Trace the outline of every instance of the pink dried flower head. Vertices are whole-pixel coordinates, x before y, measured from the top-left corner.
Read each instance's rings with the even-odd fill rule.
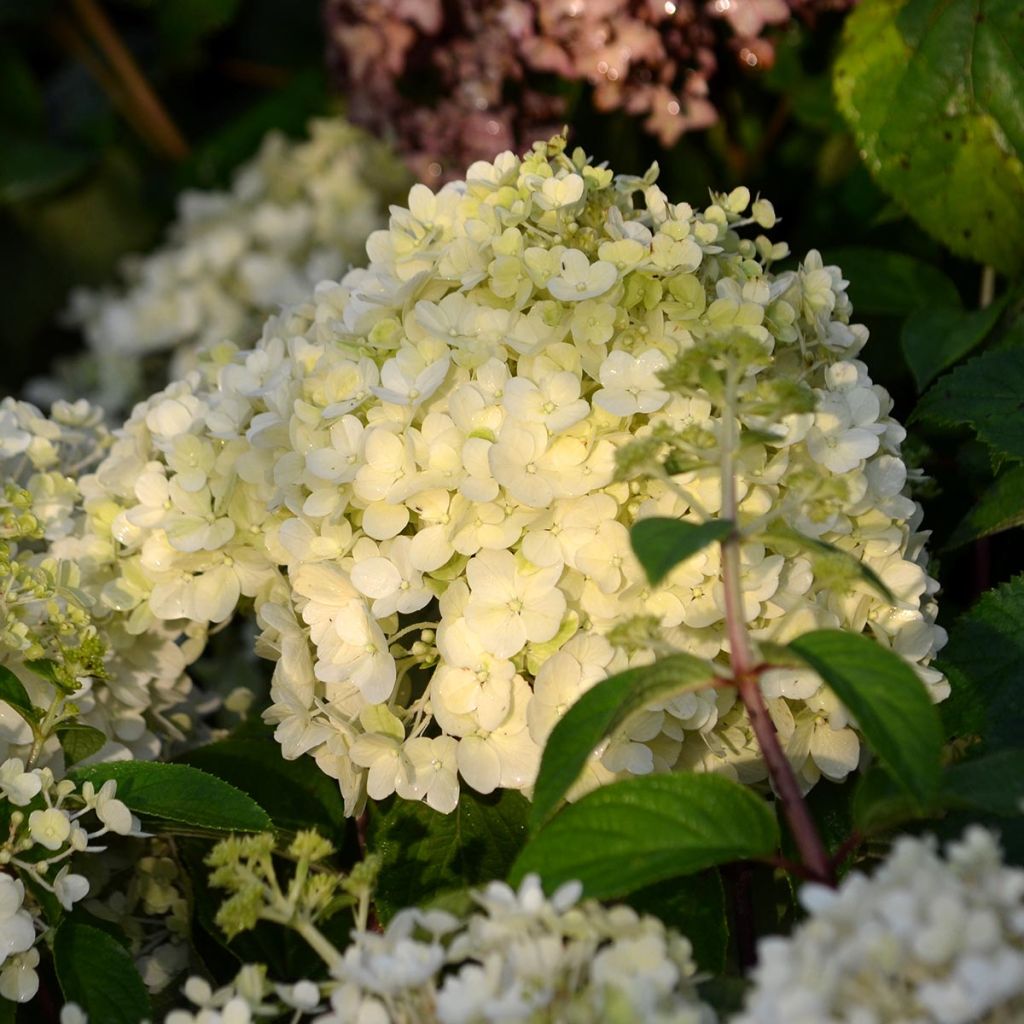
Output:
[[[450,177],[460,168],[509,148],[523,149],[559,127],[567,112],[566,95],[552,78],[588,84],[597,111],[621,110],[643,119],[644,127],[668,147],[685,132],[709,127],[718,117],[708,86],[723,52],[747,68],[770,67],[775,53],[763,30],[787,22],[794,13],[809,21],[820,11],[844,9],[856,0],[326,0],[331,65],[349,98],[351,119],[392,139],[422,179],[435,183]]]

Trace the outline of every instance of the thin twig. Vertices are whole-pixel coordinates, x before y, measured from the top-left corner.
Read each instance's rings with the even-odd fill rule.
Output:
[[[784,814],[806,867],[817,880],[830,885],[834,884],[833,869],[802,794],[792,767],[779,742],[778,735],[761,692],[758,669],[751,654],[743,610],[740,557],[740,533],[735,529],[722,543],[722,571],[726,624],[734,683],[747,712]],[[735,524],[737,520],[734,456],[736,446],[735,425],[735,382],[730,369],[727,381],[727,398],[724,409],[721,464],[722,472],[722,516]]]
[[[174,161],[181,161],[189,155],[188,145],[107,16],[95,0],[70,0],[71,5],[86,32],[103,55],[131,105],[147,128],[146,136],[158,149],[161,154]]]

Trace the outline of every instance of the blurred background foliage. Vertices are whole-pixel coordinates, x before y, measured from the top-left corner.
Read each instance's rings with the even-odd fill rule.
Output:
[[[317,0],[0,0],[0,275],[8,300],[0,325],[0,392],[18,395],[27,380],[82,345],[79,335],[61,326],[60,314],[72,286],[112,282],[120,257],[152,247],[173,217],[175,196],[185,187],[222,187],[272,127],[298,137],[311,114],[344,110],[344,96],[331,95],[324,70],[325,33]],[[657,159],[664,188],[673,199],[701,202],[709,189],[724,190],[742,183],[772,200],[782,220],[774,235],[787,240],[797,258],[812,247],[843,267],[857,314],[873,332],[866,355],[873,377],[895,396],[897,416],[906,423],[922,390],[942,368],[930,356],[936,330],[952,332],[945,364],[982,344],[1011,347],[1024,338],[1021,292],[968,258],[971,246],[951,252],[933,218],[925,232],[892,195],[906,202],[885,172],[886,154],[869,153],[853,136],[836,103],[833,78],[845,17],[835,12],[774,31],[775,58],[751,69],[738,60],[722,60],[714,81],[720,121],[708,130],[686,134],[669,151],[625,113],[597,114],[583,84],[565,84],[573,140],[620,171],[640,173]],[[976,540],[962,525],[977,497],[991,487],[1003,462],[962,426],[921,422],[910,431],[908,458],[930,478],[919,489],[946,593],[942,615],[948,623],[988,587],[1011,577],[1024,563],[1014,531]],[[860,19],[873,35],[851,52],[886,61],[884,23]],[[892,19],[894,3],[873,0],[870,13]],[[1003,498],[1012,506],[1024,492],[1024,479]],[[840,88],[848,107],[862,99]],[[905,154],[890,155],[889,165],[904,166]],[[979,319],[971,312],[990,302],[993,308]],[[928,8],[931,0],[913,0],[909,8]]]

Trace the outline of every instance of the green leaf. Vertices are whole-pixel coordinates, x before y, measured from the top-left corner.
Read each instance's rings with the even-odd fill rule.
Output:
[[[597,789],[567,807],[534,836],[513,865],[510,878],[516,884],[529,872],[538,872],[548,891],[574,878],[582,882],[587,895],[602,899],[622,896],[650,884],[737,860],[769,856],[779,843],[778,826],[769,804],[746,787],[717,775],[682,773],[623,780]]]
[[[25,665],[33,672],[46,680],[58,690],[65,694],[73,693],[78,688],[78,684],[69,685],[67,674],[62,675],[54,661],[47,659],[26,660]]]
[[[176,761],[198,768],[230,783],[254,799],[270,816],[277,827],[294,831],[314,827],[340,845],[346,822],[344,803],[337,782],[323,773],[312,757],[285,760],[281,755],[280,746],[271,736],[249,738],[231,738],[196,748],[182,755]]]
[[[939,714],[926,688],[905,660],[868,636],[836,630],[821,630],[801,635],[788,646],[818,673],[855,717],[868,744],[897,782],[922,806],[926,806],[937,792],[940,780],[943,738]]]
[[[258,832],[272,829],[272,821],[265,811],[250,797],[233,786],[203,771],[186,765],[131,761],[102,764],[76,769],[69,774],[80,784],[88,780],[98,787],[110,778],[117,782],[117,797],[136,813],[195,828],[223,831]]]
[[[525,840],[528,803],[518,791],[503,790],[484,797],[464,789],[454,812],[445,816],[423,804],[394,799],[389,805],[371,804],[367,837],[367,849],[382,856],[382,865],[374,903],[385,921],[403,907],[427,903],[443,895],[505,876]]]
[[[863,0],[847,19],[843,47],[835,64],[834,81],[839,106],[874,177],[924,228],[956,253],[989,264],[1012,277],[1024,266],[1024,66],[1018,57],[1024,50],[1024,23],[1019,0]]]
[[[852,803],[853,820],[858,831],[866,836],[882,833],[920,818],[922,814],[917,805],[880,765],[871,766],[856,782]]]
[[[961,807],[980,812],[1010,817],[1021,815],[1024,802],[1024,748],[998,750],[991,754],[957,764],[947,769],[944,781],[943,800],[947,806]]]
[[[582,694],[555,725],[545,746],[535,787],[530,815],[531,827],[535,829],[551,816],[564,795],[576,781],[595,748],[625,724],[631,716],[652,704],[691,690],[706,688],[715,678],[714,670],[707,662],[685,653],[677,653],[649,665],[627,670],[604,679]]]
[[[999,533],[1024,524],[1024,465],[1010,467],[1000,474],[993,483],[981,496],[967,515],[956,527],[942,549],[952,550],[977,539]]]
[[[91,157],[83,152],[47,142],[0,132],[0,148],[4,155],[0,165],[0,204],[17,203],[65,187],[81,175],[91,163]]]
[[[57,729],[57,735],[63,749],[66,764],[70,766],[91,756],[99,751],[105,745],[107,738],[103,732],[84,723],[72,722],[61,725]]]
[[[941,653],[939,667],[945,672],[952,686],[952,694],[940,707],[949,733],[963,737],[979,733],[989,750],[1017,746],[1024,731],[1024,575],[984,594],[976,604],[957,621],[950,633],[949,642]]]
[[[984,341],[998,321],[1006,305],[1007,295],[983,309],[967,312],[958,307],[931,305],[916,310],[909,315],[902,326],[901,345],[919,393],[940,374],[969,353]]]
[[[853,246],[827,250],[824,262],[838,265],[849,282],[848,294],[858,315],[875,314],[905,316],[917,309],[937,305],[959,308],[960,298],[954,283],[933,265],[906,254],[867,247]]]
[[[15,674],[8,667],[0,665],[0,699],[8,704],[30,724],[38,723],[42,713],[33,704],[24,686]]]
[[[156,7],[157,25],[163,44],[172,54],[181,55],[186,54],[206,36],[222,28],[229,23],[237,11],[239,0],[162,0]]]
[[[1024,459],[1024,349],[1011,349],[985,353],[956,368],[933,385],[920,401],[913,414],[914,419],[949,425],[965,425],[971,427],[982,441],[999,453],[1014,459]]]
[[[665,517],[654,517],[637,522],[630,531],[631,545],[651,584],[658,584],[679,564],[685,561],[708,545],[723,540],[733,532],[734,524],[729,520],[722,519],[696,524]]]
[[[776,522],[761,536],[783,554],[802,551],[810,555],[815,565],[815,575],[826,579],[837,572],[841,576],[858,577],[874,589],[890,604],[896,604],[896,599],[889,588],[872,568],[853,554],[823,540],[805,535],[782,522]]]
[[[53,949],[56,972],[65,1001],[78,1003],[91,1021],[101,1021],[105,1024],[136,1024],[150,1017],[151,1009],[149,995],[128,951],[103,930],[68,918],[57,930]]]

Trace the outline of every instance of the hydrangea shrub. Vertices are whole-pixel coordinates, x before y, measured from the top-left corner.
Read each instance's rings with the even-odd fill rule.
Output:
[[[700,520],[719,512],[718,424],[702,387],[671,390],[663,375],[697,340],[740,338],[746,346],[744,444],[738,461],[739,517],[754,530],[742,549],[743,614],[754,640],[782,642],[817,626],[867,631],[913,664],[938,701],[948,689],[929,661],[942,642],[915,504],[889,399],[857,357],[868,332],[854,322],[842,274],[811,251],[794,270],[774,269],[789,251],[763,234],[776,222],[772,205],[740,188],[699,210],[664,196],[655,177],[619,177],[556,139],[520,158],[508,152],[434,193],[420,184],[366,245],[370,262],[269,320],[254,351],[217,346],[197,370],[138,407],[88,482],[90,523],[80,544],[116,547],[118,570],[99,601],[121,603],[138,631],[225,622],[241,601],[253,603],[262,630],[258,651],[276,661],[270,710],[284,757],[312,756],[340,785],[350,812],[392,793],[449,812],[463,784],[483,794],[499,788],[530,790],[542,746],[555,721],[587,687],[618,668],[653,658],[651,647],[614,628],[625,619],[656,621],[671,646],[713,659],[727,646],[717,551],[703,550],[652,588],[629,549],[628,526],[653,514]],[[766,774],[743,710],[728,690],[693,694],[651,709],[599,753],[585,787],[625,773],[699,769],[758,783]],[[861,758],[855,723],[810,670],[778,670],[765,675],[764,690],[784,746],[808,787],[821,776],[842,780]],[[616,477],[615,451],[643,438],[687,452],[663,479]],[[833,561],[793,548],[793,535],[829,543],[865,562],[896,596],[891,605],[866,581],[838,576]],[[812,407],[792,413],[783,398],[798,386],[813,395]]]

